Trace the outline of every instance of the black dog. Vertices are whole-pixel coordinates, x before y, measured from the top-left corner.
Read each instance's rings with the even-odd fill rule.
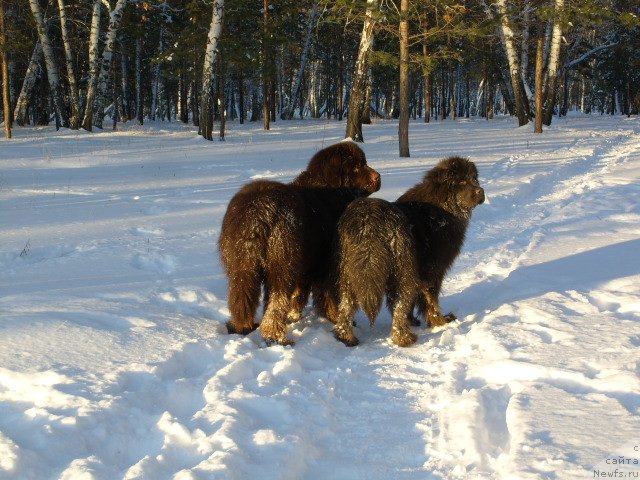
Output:
[[[336,251],[337,287],[338,308],[335,331],[336,337],[348,346],[357,345],[358,341],[353,332],[353,316],[360,305],[372,324],[379,311],[385,294],[392,314],[392,342],[400,346],[409,346],[417,340],[410,327],[417,322],[413,317],[413,307],[417,304],[430,327],[442,325],[456,318],[451,314],[442,316],[438,300],[443,278],[461,249],[473,208],[485,201],[484,190],[479,186],[477,168],[471,161],[458,157],[452,157],[441,161],[425,175],[423,181],[410,189],[393,203],[378,199],[358,199],[349,205],[339,221]]]
[[[223,220],[219,241],[221,259],[229,280],[229,308],[232,316],[227,326],[230,333],[246,334],[258,327],[254,320],[263,284],[265,309],[260,329],[265,340],[287,344],[286,317],[297,320],[307,302],[311,289],[326,276],[331,252],[330,248],[338,219],[348,204],[356,198],[368,195],[380,189],[380,177],[377,171],[367,166],[365,154],[354,142],[341,142],[319,151],[311,159],[306,169],[290,184],[259,180],[247,184],[231,199]]]

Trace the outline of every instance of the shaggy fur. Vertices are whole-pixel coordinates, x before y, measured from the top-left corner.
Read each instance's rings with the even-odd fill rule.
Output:
[[[409,328],[418,321],[413,318],[413,307],[417,304],[430,326],[442,325],[456,318],[451,314],[445,316],[441,314],[438,298],[444,276],[460,251],[473,208],[484,201],[484,190],[479,186],[477,168],[471,161],[457,156],[442,161],[425,175],[423,181],[410,189],[393,203],[378,199],[358,199],[347,208],[339,221],[336,252],[339,302],[335,331],[336,337],[350,347],[359,343],[353,332],[353,315],[360,305],[372,324],[379,312],[385,293],[392,316],[391,341],[400,346],[408,346],[415,342],[417,337]]]
[[[326,275],[330,256],[330,247],[338,219],[348,204],[358,197],[366,196],[380,189],[380,176],[377,171],[367,166],[364,152],[353,142],[341,142],[319,151],[311,159],[306,169],[290,184],[259,180],[247,184],[231,199],[223,220],[219,241],[221,259],[229,280],[228,304],[232,319],[226,324],[230,333],[247,334],[258,327],[254,320],[260,297],[261,286],[264,286],[264,314],[260,329],[266,341],[287,344],[286,319],[298,320],[311,292]]]

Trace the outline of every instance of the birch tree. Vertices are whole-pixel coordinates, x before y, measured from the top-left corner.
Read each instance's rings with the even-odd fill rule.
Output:
[[[69,128],[69,119],[66,108],[63,101],[62,90],[58,68],[52,45],[46,29],[46,25],[41,7],[38,0],[29,0],[30,7],[35,19],[39,38],[43,50],[48,80],[56,114],[60,120],[62,127]]]
[[[305,43],[301,57],[300,66],[297,73],[294,88],[291,97],[290,103],[286,117],[288,119],[292,119],[294,114],[295,109],[300,93],[304,71],[309,55],[313,34],[313,28],[317,15],[318,3],[314,2],[307,27],[307,31],[305,41]]]
[[[39,39],[34,48],[22,85],[20,93],[18,97],[14,111],[14,116],[16,123],[20,126],[26,125],[27,115],[28,99],[32,92],[36,82],[41,73],[40,63],[42,59],[42,49]]]
[[[100,33],[101,0],[94,0],[92,12],[92,18],[89,45],[89,79],[87,88],[86,103],[82,127],[88,131],[92,131],[94,106],[94,102],[96,94],[96,90],[100,64],[98,54],[98,45]]]
[[[562,26],[561,19],[564,6],[564,0],[555,0],[555,7],[553,23],[553,28],[551,38],[551,44],[549,50],[549,54],[544,94],[545,100],[543,116],[543,120],[546,126],[551,124],[554,109],[556,102],[556,97],[558,86],[558,77],[560,57],[560,50],[562,35]]]
[[[215,62],[218,51],[218,42],[221,36],[223,15],[224,0],[213,0],[212,11],[213,9],[212,18],[207,38],[207,42],[203,67],[202,89],[200,105],[201,104],[200,126],[201,134],[207,140],[213,140],[212,136],[213,124],[213,81]]]
[[[71,101],[70,109],[71,113],[70,118],[70,129],[78,129],[80,121],[79,104],[79,97],[78,90],[73,63],[73,56],[68,32],[66,10],[64,0],[58,0],[59,11],[61,27],[61,36],[63,41],[65,54],[66,66],[70,97]]]
[[[502,43],[506,54],[509,67],[509,72],[513,90],[516,114],[518,119],[519,126],[526,125],[529,121],[529,103],[524,91],[524,87],[521,74],[521,69],[515,45],[515,37],[507,11],[506,0],[497,0],[496,4],[500,19],[500,31]]]
[[[362,127],[362,111],[369,106],[365,104],[368,68],[368,58],[373,42],[373,32],[375,24],[374,13],[374,9],[378,5],[377,0],[367,0],[365,18],[359,45],[357,57],[355,64],[349,102],[347,124],[345,138],[350,138],[357,142],[364,142]]]
[[[108,90],[111,68],[111,64],[118,31],[127,1],[128,0],[118,0],[114,8],[110,13],[109,24],[105,42],[97,85],[94,106],[93,124],[99,128],[102,128],[104,113],[104,107]],[[85,124],[87,123],[85,113]]]

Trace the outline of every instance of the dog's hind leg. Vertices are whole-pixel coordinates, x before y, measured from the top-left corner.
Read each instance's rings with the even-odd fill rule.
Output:
[[[258,272],[254,271],[242,271],[229,273],[229,297],[228,304],[231,315],[231,319],[227,324],[228,333],[236,333],[245,335],[255,330],[258,326],[254,321],[255,315],[259,302],[261,282],[261,278]]]
[[[399,346],[404,347],[409,346],[416,342],[418,336],[411,331],[411,323],[409,320],[412,316],[412,311],[415,299],[416,290],[409,285],[401,285],[401,288],[392,295],[394,301],[391,306],[392,314],[392,319],[391,338],[393,343]]]
[[[357,306],[356,300],[353,296],[351,292],[343,292],[341,294],[341,299],[339,303],[337,317],[334,330],[334,334],[336,338],[347,346],[355,346],[359,344],[359,340],[355,336],[353,332],[353,319]]]
[[[287,332],[286,317],[290,307],[290,301],[291,295],[280,291],[271,291],[269,297],[269,302],[266,308],[264,316],[260,326],[260,332],[267,343],[275,342],[284,345],[291,345],[295,343],[287,339]]]

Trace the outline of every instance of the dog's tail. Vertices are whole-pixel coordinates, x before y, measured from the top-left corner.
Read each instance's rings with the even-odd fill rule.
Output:
[[[348,248],[340,250],[345,253],[341,260],[341,280],[349,290],[368,318],[372,326],[381,308],[387,283],[393,268],[391,258],[385,245],[376,239],[369,238],[369,243],[359,243]]]
[[[242,202],[238,194],[232,200],[224,217],[218,244],[221,260],[229,280],[228,289],[228,307],[231,315],[231,319],[227,326],[230,333],[236,333],[247,334],[256,328],[255,317],[260,299],[261,288],[264,281],[265,252],[268,244],[269,232],[257,219],[258,215],[251,216],[249,211],[252,202]]]

